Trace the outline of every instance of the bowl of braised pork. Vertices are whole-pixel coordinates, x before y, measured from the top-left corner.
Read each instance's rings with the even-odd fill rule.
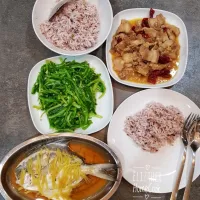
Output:
[[[125,10],[117,14],[114,18],[112,29],[106,44],[106,57],[108,69],[111,75],[116,81],[129,86],[141,88],[155,88],[168,87],[173,85],[180,81],[184,74],[186,69],[188,54],[188,40],[187,31],[184,23],[176,14],[161,10],[145,8],[138,8],[134,9]]]

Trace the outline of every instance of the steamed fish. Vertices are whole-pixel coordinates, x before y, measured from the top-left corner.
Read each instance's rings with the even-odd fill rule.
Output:
[[[104,179],[111,181],[115,180],[111,174],[105,172],[110,169],[114,169],[116,165],[114,164],[102,164],[88,165],[84,164],[83,160],[77,156],[65,151],[61,151],[60,149],[52,149],[44,148],[39,151],[34,153],[26,158],[20,162],[15,171],[17,185],[18,184],[25,190],[38,192],[41,195],[50,199],[54,200],[71,200],[70,196],[73,189],[77,187],[82,180],[87,181],[87,175],[92,175]]]

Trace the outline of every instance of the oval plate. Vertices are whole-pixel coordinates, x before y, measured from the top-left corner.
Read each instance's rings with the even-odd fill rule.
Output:
[[[102,129],[110,122],[113,112],[113,91],[111,82],[109,74],[105,65],[100,59],[94,56],[90,55],[84,55],[86,56],[70,57],[64,56],[62,57],[65,58],[69,61],[76,60],[74,61],[80,62],[87,61],[90,65],[93,69],[94,68],[96,73],[101,74],[101,77],[105,84],[106,88],[106,92],[104,96],[100,99],[97,99],[97,104],[96,109],[97,113],[103,117],[104,118],[98,119],[100,118],[92,118],[93,123],[89,126],[86,130],[78,129],[74,131],[75,133],[90,134],[91,134],[98,131]],[[29,109],[32,120],[35,127],[41,134],[47,134],[55,132],[55,131],[50,128],[48,119],[47,118],[46,114],[42,115],[43,111],[33,108],[34,105],[39,105],[38,98],[38,94],[32,95],[31,92],[33,86],[36,80],[41,67],[45,62],[46,60],[50,60],[57,63],[61,63],[60,62],[59,58],[63,56],[57,56],[56,57],[48,58],[37,63],[32,69],[29,75],[28,82],[28,86],[27,90],[28,100]]]
[[[125,100],[118,108],[115,112],[109,126],[108,133],[108,144],[118,156],[121,162],[123,171],[123,177],[131,184],[146,191],[156,193],[167,193],[172,191],[173,184],[176,173],[177,167],[182,158],[181,156],[183,151],[183,144],[180,137],[176,140],[173,146],[167,145],[162,148],[156,153],[150,153],[143,150],[138,146],[135,143],[124,131],[124,122],[127,117],[140,111],[149,103],[153,101],[158,102],[166,106],[172,105],[180,109],[186,118],[191,112],[200,114],[200,109],[188,98],[181,94],[171,90],[161,89],[149,89],[136,93]],[[187,159],[180,185],[180,189],[186,186],[186,182],[190,164],[190,159]],[[194,181],[200,174],[200,167],[196,165],[194,176]],[[197,163],[200,163],[200,150],[197,154]],[[187,158],[191,158],[189,150]]]
[[[180,48],[180,55],[179,68],[175,76],[170,80],[164,83],[156,84],[157,85],[147,84],[143,84],[122,80],[118,77],[112,66],[112,58],[110,53],[112,38],[120,24],[122,19],[130,20],[133,19],[149,17],[148,16],[150,8],[136,8],[134,9],[130,9],[120,12],[116,15],[115,15],[112,28],[109,36],[106,42],[106,60],[108,68],[109,71],[112,77],[117,81],[125,85],[126,85],[139,88],[155,88],[168,87],[175,84],[179,81],[180,81],[183,76],[185,72],[187,63],[188,55],[188,40],[187,31],[184,22],[176,15],[170,12],[161,10],[155,9],[155,14],[154,16],[159,14],[163,14],[166,19],[167,22],[180,28],[180,34],[179,38]]]
[[[91,197],[90,197],[86,199],[95,200],[99,199],[104,200],[106,200],[110,198],[115,192],[119,186],[121,181],[122,175],[121,165],[117,157],[113,151],[103,142],[99,140],[89,136],[72,133],[59,133],[61,134],[57,134],[45,135],[39,136],[26,141],[17,146],[9,152],[8,153],[1,162],[0,165],[0,189],[1,193],[6,200],[9,200],[24,199],[13,187],[10,183],[8,178],[7,173],[15,160],[19,158],[22,154],[27,153],[33,150],[34,151],[43,146],[48,145],[52,143],[57,143],[62,142],[62,149],[64,144],[66,144],[71,140],[76,141],[83,142],[89,145],[95,145],[95,147],[102,149],[105,153],[110,155],[111,157],[111,162],[117,165],[117,168],[116,181],[109,184],[109,188],[105,187],[101,192],[99,192]]]

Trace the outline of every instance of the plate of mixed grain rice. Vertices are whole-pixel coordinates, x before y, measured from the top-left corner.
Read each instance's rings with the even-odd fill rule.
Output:
[[[74,56],[79,55],[87,54],[93,51],[103,44],[107,37],[111,29],[113,18],[113,13],[111,5],[109,0],[105,0],[100,2],[100,0],[75,0],[65,4],[49,22],[48,17],[51,10],[58,2],[58,0],[36,0],[33,10],[32,15],[32,22],[34,30],[37,36],[42,43],[48,48],[53,51],[62,55]]]
[[[127,181],[138,188],[142,189],[149,192],[160,193],[164,193],[171,192],[176,174],[176,170],[181,160],[181,156],[183,151],[183,145],[180,137],[183,127],[185,119],[191,112],[200,114],[200,109],[189,99],[183,95],[172,90],[160,89],[148,89],[134,94],[124,101],[116,110],[110,123],[108,131],[108,143],[118,156],[122,164],[123,176]],[[183,177],[180,184],[180,188],[186,187],[186,176],[188,169],[187,162],[183,173]],[[196,179],[200,173],[200,168],[195,168],[194,179]],[[200,162],[200,151],[197,157],[197,162]]]

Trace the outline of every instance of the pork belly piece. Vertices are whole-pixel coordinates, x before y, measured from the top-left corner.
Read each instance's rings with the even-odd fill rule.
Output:
[[[177,27],[173,25],[167,24],[163,26],[168,29],[175,34],[176,37],[178,37],[180,33],[180,29]]]
[[[152,70],[161,70],[165,68],[169,68],[168,67],[169,64],[158,64],[150,63],[149,66]]]
[[[149,27],[154,29],[159,30],[164,23],[165,25],[165,17],[161,14],[160,14],[155,17],[157,18],[149,18],[148,21]]]
[[[118,29],[117,28],[117,33],[130,33],[132,31],[132,27],[129,21],[125,20],[121,20],[121,23]]]
[[[148,76],[150,69],[148,65],[143,63],[144,62],[140,62],[136,67],[136,69],[135,67],[136,71],[144,76]]]
[[[167,40],[159,46],[163,47],[161,48],[168,48],[172,46],[174,42],[175,41],[169,40]]]
[[[149,50],[149,48],[148,48],[143,45],[141,46],[139,51],[143,59],[143,60],[152,62],[153,63],[158,63],[159,55],[159,51],[157,50],[151,49],[153,50]]]
[[[125,63],[123,59],[120,57],[116,57],[118,58],[114,58],[113,61],[113,66],[114,70],[118,71],[122,71],[122,70],[124,67],[124,63]]]
[[[154,29],[152,28],[148,28],[147,27],[143,28],[143,29],[145,33],[146,34],[150,37],[156,37],[158,32]]]

